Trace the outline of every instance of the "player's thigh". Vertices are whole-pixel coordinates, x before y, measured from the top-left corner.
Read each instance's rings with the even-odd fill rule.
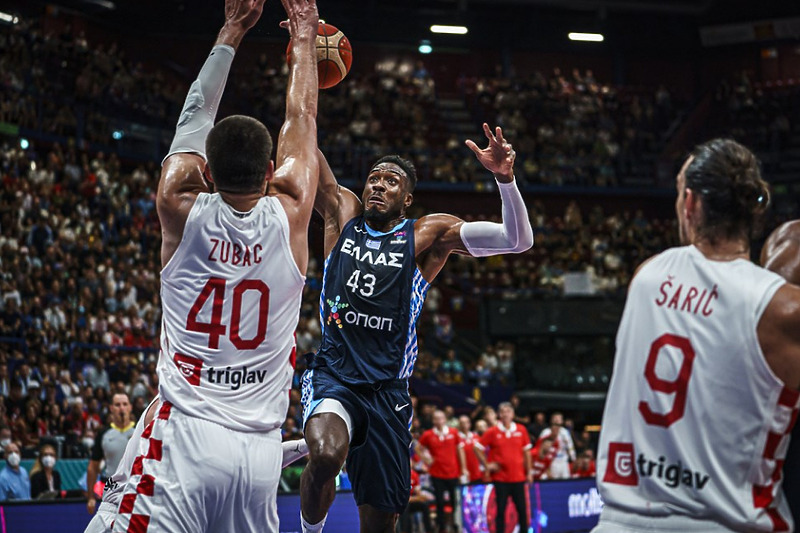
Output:
[[[398,514],[393,512],[378,509],[368,504],[358,506],[360,523],[360,533],[394,533]]]
[[[153,422],[147,426],[140,442],[140,453],[135,459],[131,475],[125,487],[113,531],[117,532],[136,531],[156,531],[160,533],[201,533],[209,530],[209,523],[226,504],[226,499],[233,487],[235,476],[239,473],[243,448],[232,431],[216,424],[184,415],[165,402]]]
[[[84,533],[112,533],[112,526],[117,512],[103,510],[99,508],[86,528]]]
[[[242,460],[242,468],[232,485],[230,493],[226,496],[227,502],[217,510],[216,516],[208,531],[229,531],[239,533],[257,533],[278,531],[277,494],[280,478],[282,453],[280,431],[274,431],[270,433],[240,434]]]

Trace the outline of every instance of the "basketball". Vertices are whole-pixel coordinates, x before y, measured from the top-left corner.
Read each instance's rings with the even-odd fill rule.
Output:
[[[326,89],[335,86],[345,78],[351,67],[352,61],[352,47],[347,37],[337,28],[320,20],[318,30],[316,46],[320,89]],[[287,48],[287,61],[291,64],[292,43],[291,39]]]

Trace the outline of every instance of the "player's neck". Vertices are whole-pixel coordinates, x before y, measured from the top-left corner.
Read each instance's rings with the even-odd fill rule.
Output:
[[[750,249],[749,242],[745,239],[717,240],[713,242],[708,239],[697,239],[693,244],[706,258],[712,261],[732,261],[738,259],[744,259],[749,260],[750,256]]]
[[[257,204],[260,199],[264,196],[261,192],[245,193],[237,193],[218,191],[223,200],[235,210],[239,212],[244,213],[251,211]]]
[[[385,233],[391,230],[404,221],[405,217],[401,215],[397,217],[386,221],[381,220],[377,220],[373,218],[365,219],[366,224],[373,230],[381,233]]]

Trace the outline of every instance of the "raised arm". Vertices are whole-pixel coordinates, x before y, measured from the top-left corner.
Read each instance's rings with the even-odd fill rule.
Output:
[[[162,247],[161,252],[162,266],[166,265],[181,241],[186,220],[198,194],[209,190],[203,176],[206,164],[205,141],[213,125],[235,52],[245,34],[260,19],[265,0],[225,0],[225,22],[210,53],[197,78],[191,86],[178,122],[170,150],[163,162],[157,197],[157,209],[162,228]]]
[[[483,130],[490,144],[482,150],[471,139],[465,142],[486,169],[494,174],[502,201],[502,223],[493,223],[485,221],[466,222],[452,215],[436,214],[423,217],[418,223],[416,247],[420,268],[426,280],[431,281],[441,269],[450,253],[460,253],[480,257],[509,253],[519,253],[528,250],[533,244],[533,233],[526,207],[514,179],[513,166],[516,155],[511,145],[505,140],[499,126],[493,134],[488,125],[484,123]]]
[[[280,182],[280,190],[295,200],[299,208],[310,218],[318,180],[317,137],[316,121],[318,100],[318,79],[316,55],[316,40],[319,18],[315,0],[281,0],[289,19],[281,25],[290,31],[292,45],[292,54],[286,94],[286,113],[285,120],[278,137],[276,161],[276,184]]]
[[[363,207],[360,199],[350,190],[338,184],[334,174],[322,152],[318,150],[319,170],[319,183],[313,208],[323,217],[325,228],[324,246],[326,258],[329,255],[340,235],[343,227],[348,221],[362,212]]]

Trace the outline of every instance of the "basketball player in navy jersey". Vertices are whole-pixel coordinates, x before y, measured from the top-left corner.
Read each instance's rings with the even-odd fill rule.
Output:
[[[339,185],[320,153],[320,182],[314,208],[324,217],[326,258],[320,308],[323,332],[320,350],[309,359],[308,371],[303,375],[304,429],[310,452],[309,463],[301,479],[302,527],[305,532],[320,532],[334,497],[335,479],[345,461],[359,511],[362,532],[392,532],[397,515],[405,509],[410,495],[409,428],[412,415],[407,380],[411,376],[417,353],[416,325],[428,287],[453,252],[477,257],[526,251],[533,245],[533,234],[524,202],[515,182],[513,171],[515,152],[497,127],[494,133],[484,124],[488,146],[481,150],[473,141],[466,141],[484,167],[495,175],[502,200],[503,223],[467,222],[448,214],[433,214],[414,221],[405,217],[417,179],[414,164],[397,156],[381,157],[369,172],[361,199]]]
[[[762,248],[761,257],[762,266],[780,275],[790,283],[800,286],[800,220],[794,220],[784,224],[772,232]],[[784,482],[783,486],[785,497],[790,506],[795,523],[800,523],[800,424],[795,424],[791,440],[784,465]]]

